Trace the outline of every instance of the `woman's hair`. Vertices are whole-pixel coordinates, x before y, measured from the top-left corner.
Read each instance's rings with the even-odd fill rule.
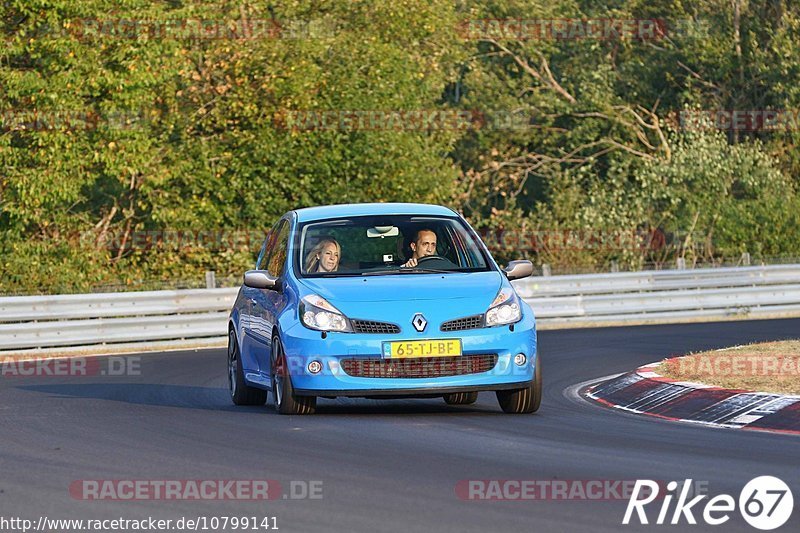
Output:
[[[309,252],[306,257],[305,264],[305,272],[308,273],[318,272],[319,260],[317,256],[322,253],[322,251],[327,244],[332,243],[334,244],[339,255],[341,258],[341,248],[338,242],[333,237],[325,237],[320,240]],[[338,270],[338,262],[336,266],[334,270]]]

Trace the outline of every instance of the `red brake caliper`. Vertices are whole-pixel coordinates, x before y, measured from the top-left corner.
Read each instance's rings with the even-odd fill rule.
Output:
[[[286,372],[285,356],[282,352],[277,359],[275,365],[276,366],[275,371],[276,375],[283,376],[281,377],[286,377],[287,373]]]

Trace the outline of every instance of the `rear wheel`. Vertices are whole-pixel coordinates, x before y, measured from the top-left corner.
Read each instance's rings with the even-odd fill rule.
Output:
[[[443,396],[445,402],[449,405],[467,405],[472,404],[476,402],[478,397],[478,392],[476,391],[470,392],[450,393]]]
[[[536,412],[540,407],[542,395],[542,379],[540,365],[540,358],[537,353],[535,360],[534,377],[529,386],[523,388],[517,389],[496,391],[497,398],[500,406],[505,413],[514,414],[527,414]]]
[[[296,396],[294,393],[282,344],[279,337],[275,335],[272,341],[271,378],[273,402],[278,413],[289,415],[305,415],[314,413],[316,406],[316,396]]]
[[[262,405],[266,402],[267,396],[267,391],[250,386],[245,382],[239,347],[234,330],[232,328],[229,332],[228,343],[228,375],[229,389],[232,401],[236,405]]]

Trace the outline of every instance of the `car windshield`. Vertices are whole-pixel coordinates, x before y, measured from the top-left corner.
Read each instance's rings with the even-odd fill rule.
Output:
[[[340,218],[306,223],[300,226],[295,244],[295,261],[300,277],[330,277],[485,271],[489,270],[488,259],[481,245],[463,221],[457,218],[399,215]]]

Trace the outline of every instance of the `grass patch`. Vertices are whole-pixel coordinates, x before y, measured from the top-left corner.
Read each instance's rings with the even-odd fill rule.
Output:
[[[731,389],[800,395],[800,340],[792,340],[745,345],[699,353],[664,361],[657,367],[656,372],[670,379],[702,383]]]

